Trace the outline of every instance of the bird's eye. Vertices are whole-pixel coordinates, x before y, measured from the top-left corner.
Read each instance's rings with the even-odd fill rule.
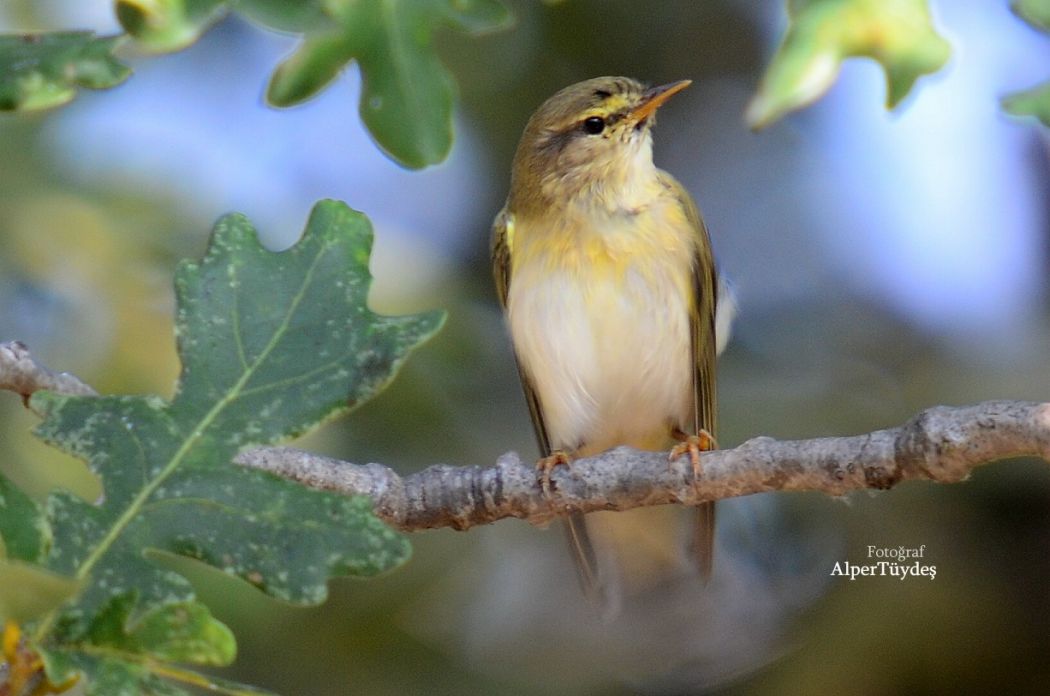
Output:
[[[605,120],[597,116],[593,116],[585,119],[582,124],[583,130],[588,134],[594,135],[602,133],[605,128]]]

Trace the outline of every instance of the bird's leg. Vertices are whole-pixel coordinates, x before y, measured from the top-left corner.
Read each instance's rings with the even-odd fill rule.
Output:
[[[559,464],[568,465],[571,461],[569,456],[565,451],[558,449],[553,452],[548,456],[543,457],[538,460],[536,464],[536,468],[539,473],[538,479],[545,498],[551,498],[551,483],[550,479],[552,470]]]
[[[688,453],[692,467],[694,481],[698,480],[702,471],[700,453],[717,449],[717,444],[713,436],[707,431],[702,429],[695,435],[686,433],[675,426],[671,435],[680,442],[672,448],[669,457],[669,462],[674,462],[684,454]]]

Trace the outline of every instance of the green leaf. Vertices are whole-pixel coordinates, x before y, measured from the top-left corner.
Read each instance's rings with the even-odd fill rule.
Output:
[[[268,88],[267,98],[270,103],[279,106],[288,106],[300,103],[310,98],[322,90],[340,74],[351,58],[347,54],[344,35],[336,30],[308,35],[295,53],[275,70]]]
[[[1046,32],[1050,32],[1050,0],[1013,0],[1011,7],[1013,11],[1033,26]]]
[[[279,254],[264,249],[246,218],[231,214],[218,222],[203,261],[178,268],[176,333],[183,371],[171,402],[154,397],[76,397],[37,392],[31,406],[46,417],[36,431],[45,440],[86,461],[103,482],[104,500],[97,506],[60,491],[48,499],[48,512],[54,539],[44,565],[85,584],[72,600],[31,627],[32,642],[44,656],[54,683],[81,669],[102,685],[94,693],[137,693],[162,677],[184,681],[198,677],[165,664],[170,660],[202,664],[224,664],[234,657],[232,636],[195,598],[186,579],[149,561],[155,554],[175,554],[199,559],[255,585],[272,596],[299,603],[323,602],[328,578],[340,574],[372,575],[396,566],[408,557],[408,542],[372,515],[370,501],[318,492],[229,463],[240,448],[290,439],[369,398],[391,379],[411,349],[434,333],[444,318],[438,313],[401,317],[378,316],[367,309],[371,228],[365,216],[335,201],[317,203],[300,242]]]
[[[338,22],[338,28],[308,34],[296,52],[275,71],[267,93],[271,104],[288,107],[311,97],[332,80],[352,59],[358,61],[364,79],[359,112],[379,146],[405,167],[419,168],[440,162],[448,155],[452,141],[452,106],[454,86],[451,76],[440,62],[433,47],[433,33],[444,25],[474,34],[507,26],[511,18],[504,5],[496,0],[325,0],[327,10]]]
[[[1031,89],[1006,96],[1002,101],[1003,109],[1017,116],[1033,116],[1040,120],[1045,126],[1050,126],[1050,82],[1046,82]]]
[[[78,589],[78,582],[33,565],[43,560],[51,542],[51,528],[40,506],[0,473],[0,624],[9,619],[21,623],[55,609]]]
[[[877,61],[884,69],[887,79],[887,106],[892,109],[907,95],[919,77],[939,70],[949,58],[950,46],[934,29],[926,0],[792,0],[789,4],[789,26],[786,34],[764,75],[758,90],[747,109],[746,118],[752,128],[762,128],[792,111],[812,103],[828,89],[837,77],[842,60],[852,57],[868,57]]]
[[[185,49],[232,9],[270,28],[304,34],[298,50],[274,71],[268,90],[268,101],[275,106],[290,106],[309,99],[326,86],[353,60],[358,60],[364,78],[359,111],[379,147],[405,167],[420,168],[443,161],[451,148],[454,81],[438,58],[433,45],[433,34],[444,26],[475,34],[508,26],[512,17],[500,0],[115,0],[115,12],[122,26],[140,47],[157,53]],[[131,71],[111,55],[121,37],[95,38],[89,33],[71,32],[20,36],[0,36],[0,110],[30,110],[56,106],[72,99],[78,86],[101,88],[119,84]]]
[[[130,69],[111,55],[122,37],[96,37],[90,32],[63,32],[43,34],[0,35],[0,111],[28,111],[49,108],[69,102],[75,95],[78,87],[100,89],[118,85],[130,75]]]
[[[326,0],[235,0],[236,10],[250,19],[266,26],[280,31],[299,32],[316,31],[331,27],[334,23],[324,6]]]
[[[87,636],[93,646],[131,653],[147,653],[162,660],[217,665],[229,664],[235,655],[235,644],[233,636],[226,627],[212,620],[206,608],[199,604],[190,602],[161,605],[146,613],[136,620],[132,620],[132,611],[136,602],[135,594],[131,592],[116,597],[100,611]]]
[[[209,665],[224,665],[232,661],[235,651],[234,638],[227,628],[213,619],[205,606],[195,602],[173,603],[159,606],[138,618],[132,616],[137,597],[134,592],[116,597],[101,609],[90,630],[75,649],[44,653],[49,675],[54,684],[58,677],[64,683],[80,671],[92,676],[87,693],[102,696],[117,694],[185,694],[190,693],[175,684],[191,686],[211,692],[229,694],[261,694],[268,693],[242,685],[220,680],[172,665],[143,663],[139,656],[144,655],[168,662],[186,662]]]
[[[40,506],[0,473],[0,558],[8,558],[32,562],[37,562],[43,557],[51,538],[50,528]]]
[[[116,0],[115,7],[116,16],[124,29],[145,49],[156,52],[169,52],[183,49],[197,40],[202,33],[226,14],[228,8],[226,0]]]

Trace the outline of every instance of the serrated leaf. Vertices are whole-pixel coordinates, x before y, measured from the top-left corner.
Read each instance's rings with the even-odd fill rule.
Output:
[[[746,118],[752,128],[762,128],[792,111],[804,107],[817,99],[832,85],[838,74],[842,61],[851,57],[870,57],[881,65],[887,77],[887,108],[893,108],[907,95],[919,77],[939,70],[949,58],[950,46],[935,30],[926,0],[793,0],[789,5],[789,26],[785,36],[764,75],[758,90],[748,106]]]
[[[443,25],[474,33],[503,27],[511,20],[505,6],[497,0],[325,0],[327,11],[338,21],[338,28],[307,35],[297,51],[275,71],[268,89],[268,100],[276,106],[290,106],[313,96],[337,75],[352,59],[359,63],[364,81],[359,110],[377,144],[399,163],[414,169],[441,162],[448,154],[452,140],[452,104],[454,85],[451,77],[439,60],[433,46],[433,33]]]
[[[0,111],[28,111],[49,108],[63,104],[74,98],[78,87],[101,89],[117,85],[130,75],[131,70],[113,56],[113,51],[120,41],[120,37],[96,37],[90,32],[59,32],[43,34],[0,35]]]
[[[41,438],[85,460],[103,483],[104,500],[97,506],[60,491],[49,498],[48,510],[54,541],[43,564],[86,584],[73,600],[40,620],[29,635],[46,659],[52,681],[62,681],[70,670],[84,669],[111,689],[142,688],[174,673],[165,660],[222,665],[234,656],[227,629],[196,602],[185,578],[148,561],[150,554],[176,554],[199,559],[251,583],[277,598],[311,604],[325,599],[327,578],[340,574],[370,575],[389,569],[408,558],[408,543],[371,514],[370,501],[315,491],[229,463],[240,448],[290,439],[370,397],[390,380],[410,350],[437,330],[443,319],[439,313],[387,318],[367,309],[371,228],[365,216],[335,201],[316,204],[301,241],[279,254],[263,249],[251,224],[241,215],[226,216],[216,226],[204,259],[198,264],[182,263],[176,275],[176,330],[182,370],[174,398],[116,396],[72,397],[37,391],[30,404],[46,418],[36,430]],[[172,619],[185,618],[181,630],[173,630]]]
[[[183,49],[197,40],[201,34],[226,14],[228,7],[226,0],[115,0],[115,13],[122,27],[145,49],[156,52],[169,52]]]
[[[1046,32],[1050,32],[1050,0],[1014,0],[1010,3],[1013,11],[1033,26]]]
[[[41,507],[0,472],[0,557],[32,562],[39,562],[46,551],[51,535],[50,529]],[[4,587],[0,584],[0,593]]]
[[[234,637],[227,628],[212,618],[207,608],[196,602],[172,603],[158,606],[136,619],[132,615],[136,601],[135,593],[131,592],[114,598],[100,610],[92,626],[79,645],[43,653],[52,679],[68,680],[79,671],[93,676],[88,685],[88,693],[109,696],[116,694],[188,694],[179,684],[223,694],[260,694],[267,693],[246,686],[220,680],[172,665],[142,663],[143,654],[157,660],[212,665],[224,665],[232,661],[235,651]]]
[[[1002,100],[1003,108],[1010,113],[1019,116],[1033,116],[1040,120],[1044,125],[1050,127],[1050,81],[1025,91],[1020,92],[1009,95]]]

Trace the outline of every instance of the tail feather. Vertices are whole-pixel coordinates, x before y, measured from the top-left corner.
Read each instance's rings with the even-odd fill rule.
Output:
[[[588,531],[585,515],[581,513],[572,513],[563,520],[571,553],[583,593],[588,600],[603,616],[610,617],[616,613],[616,603],[609,585],[599,567],[599,562],[591,536]]]
[[[695,520],[695,526],[693,534],[693,555],[697,564],[701,579],[706,583],[710,578],[713,569],[715,526],[715,504],[712,500],[696,505]]]

